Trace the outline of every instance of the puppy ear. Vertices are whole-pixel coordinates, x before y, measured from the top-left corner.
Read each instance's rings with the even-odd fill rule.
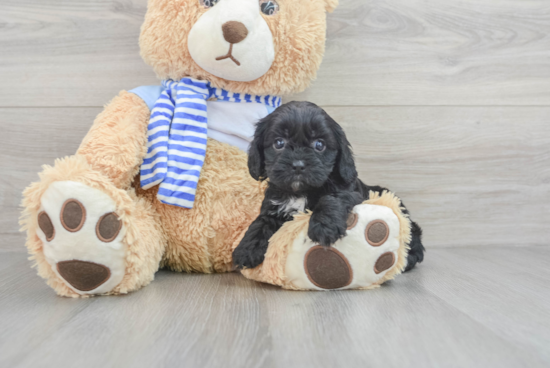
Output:
[[[332,121],[333,131],[339,146],[339,149],[332,175],[334,175],[346,184],[351,184],[358,176],[350,143],[349,142],[342,128],[333,120],[329,117]]]
[[[248,154],[248,166],[250,175],[256,180],[262,181],[266,179],[267,175],[265,168],[264,145],[264,136],[267,131],[268,121],[268,117],[266,117],[257,124],[253,140],[251,143]]]
[[[339,0],[324,0],[326,9],[327,12],[330,13],[334,11],[334,10],[338,5]]]

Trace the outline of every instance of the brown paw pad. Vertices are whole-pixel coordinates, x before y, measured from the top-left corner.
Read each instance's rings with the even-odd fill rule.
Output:
[[[44,211],[38,215],[38,224],[40,228],[44,233],[48,242],[52,240],[55,236],[55,229],[51,220],[48,214]]]
[[[95,289],[107,281],[111,275],[110,269],[102,265],[90,262],[76,260],[57,262],[57,269],[60,275],[71,285],[76,289],[82,291],[90,291]]]
[[[365,232],[365,236],[368,243],[373,246],[379,246],[383,244],[387,240],[389,236],[389,228],[387,224],[382,220],[374,220],[369,223],[366,228]]]
[[[353,278],[353,274],[351,266],[345,256],[340,252],[332,247],[314,246],[306,253],[304,260],[304,265],[305,271],[310,281],[315,285],[324,289],[335,289],[344,287],[349,285]]]
[[[112,212],[102,216],[98,222],[96,228],[96,232],[97,236],[101,241],[106,242],[112,242],[116,238],[120,231],[122,227],[122,222],[114,212]]]
[[[395,255],[391,252],[386,252],[379,257],[375,264],[374,269],[375,273],[378,274],[389,269],[394,265],[395,261]]]
[[[354,228],[357,224],[359,217],[356,213],[350,213],[350,215],[349,215],[346,223],[347,225],[347,230],[350,230]]]
[[[82,203],[77,200],[73,199],[68,199],[62,206],[60,220],[61,218],[61,223],[66,230],[70,232],[76,232],[80,230],[84,224],[86,219],[86,212],[85,208]]]

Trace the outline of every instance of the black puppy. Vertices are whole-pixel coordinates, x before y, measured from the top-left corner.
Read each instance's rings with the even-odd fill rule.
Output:
[[[263,262],[270,238],[286,221],[290,221],[297,212],[309,209],[313,211],[309,224],[308,235],[311,240],[325,246],[329,246],[345,235],[347,227],[346,221],[353,207],[369,198],[369,191],[381,193],[387,189],[377,186],[367,186],[358,179],[355,165],[350,145],[342,129],[324,110],[310,102],[292,102],[281,106],[258,123],[249,152],[248,166],[251,176],[258,181],[270,178],[259,216],[251,225],[233,255],[234,264],[239,268],[254,268]],[[416,223],[412,222],[412,237],[406,270],[410,270],[418,262],[423,260],[424,247],[421,242],[422,230]]]

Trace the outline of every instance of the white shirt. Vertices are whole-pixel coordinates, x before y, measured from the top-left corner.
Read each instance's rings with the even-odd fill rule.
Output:
[[[208,137],[215,139],[220,142],[227,143],[247,152],[255,131],[255,124],[260,120],[267,116],[273,109],[266,105],[258,103],[235,103],[219,101],[207,101],[208,123]]]
[[[208,137],[224,143],[229,144],[247,152],[255,131],[255,124],[260,120],[273,112],[274,108],[261,103],[236,103],[221,101],[207,101],[208,125]],[[151,111],[163,90],[163,86],[142,86],[129,91],[142,98]]]

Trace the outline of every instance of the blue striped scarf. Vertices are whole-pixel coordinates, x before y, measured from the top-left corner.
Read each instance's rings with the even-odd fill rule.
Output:
[[[148,130],[147,154],[141,167],[141,187],[147,189],[160,184],[157,197],[162,203],[188,208],[193,208],[198,180],[206,154],[208,118],[206,101],[212,97],[222,101],[241,103],[248,103],[257,102],[276,108],[281,104],[281,98],[276,96],[258,96],[234,93],[211,87],[209,82],[188,78],[184,78],[177,82],[168,79],[162,83],[165,89],[152,110]]]

